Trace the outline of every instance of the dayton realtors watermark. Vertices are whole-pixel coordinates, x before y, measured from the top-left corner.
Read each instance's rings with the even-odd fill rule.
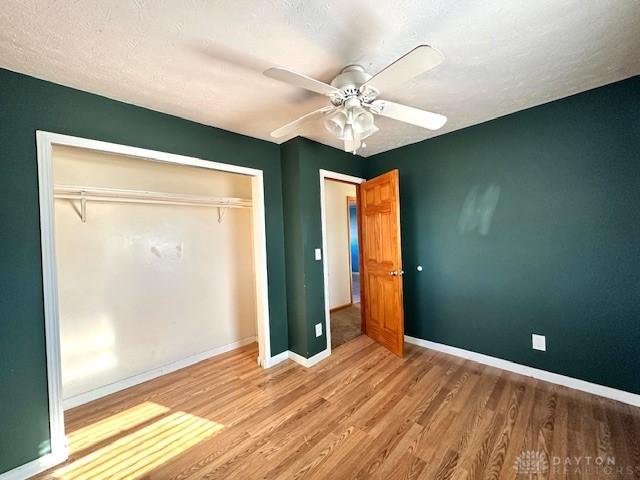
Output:
[[[513,467],[518,475],[522,475],[531,479],[545,477],[549,474],[570,474],[584,476],[608,476],[631,475],[640,476],[640,465],[618,465],[614,456],[548,456],[544,451],[523,451],[516,459]]]

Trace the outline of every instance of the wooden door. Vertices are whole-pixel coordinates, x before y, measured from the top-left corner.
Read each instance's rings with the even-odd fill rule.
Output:
[[[398,170],[394,170],[361,184],[359,189],[361,238],[361,284],[364,331],[367,335],[400,357],[404,355],[404,328],[402,271],[400,225],[399,194],[399,179]]]

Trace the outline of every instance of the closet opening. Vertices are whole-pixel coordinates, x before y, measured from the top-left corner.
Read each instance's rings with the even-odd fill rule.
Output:
[[[262,171],[181,156],[43,132],[37,132],[40,191],[47,356],[51,419],[52,449],[64,457],[64,411],[234,349],[257,342],[257,367],[270,365],[263,182]]]

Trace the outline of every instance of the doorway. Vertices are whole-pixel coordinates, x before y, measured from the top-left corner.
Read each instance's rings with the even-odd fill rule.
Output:
[[[331,349],[338,347],[362,334],[361,298],[359,277],[360,271],[360,251],[358,229],[357,189],[362,180],[337,174],[332,172],[325,172],[324,178],[321,175],[322,187],[323,231],[325,279],[325,302],[327,306],[327,338]]]
[[[403,274],[401,249],[399,171],[393,170],[366,181],[359,178],[320,169],[320,186],[323,250],[324,254],[325,327],[327,335],[327,354],[331,353],[332,346],[338,346],[342,338],[332,342],[332,318],[336,320],[335,312],[350,309],[351,317],[345,320],[350,327],[347,340],[363,333],[400,357],[404,354]],[[353,302],[353,275],[330,275],[331,265],[339,260],[335,250],[329,247],[331,224],[340,225],[340,221],[332,221],[331,207],[326,199],[331,180],[355,187],[356,207],[358,226],[358,250],[359,262],[358,269],[360,301],[356,307]],[[349,303],[341,305],[330,290],[344,282],[351,287]],[[350,256],[351,235],[344,233],[342,238],[348,242],[338,242],[343,245],[347,243],[347,256]],[[350,226],[348,212],[342,224],[347,233]],[[346,198],[337,211],[344,211],[344,202],[350,203]],[[346,268],[353,274],[350,262],[346,261]],[[356,322],[359,317],[361,322],[358,330]],[[339,328],[336,321],[335,329]]]

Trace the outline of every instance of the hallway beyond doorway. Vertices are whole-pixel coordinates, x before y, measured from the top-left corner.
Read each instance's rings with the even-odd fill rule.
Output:
[[[335,311],[331,313],[331,349],[335,348],[357,337],[362,334],[361,323],[361,316],[360,303],[354,303],[353,305]]]

